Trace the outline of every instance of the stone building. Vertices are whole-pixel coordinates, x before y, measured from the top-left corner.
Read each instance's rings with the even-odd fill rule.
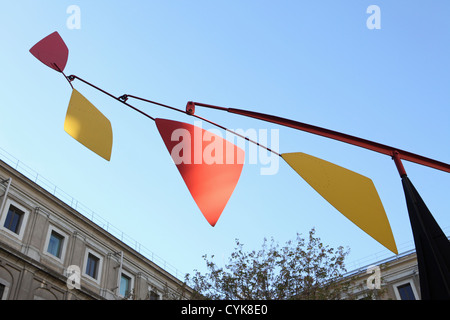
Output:
[[[185,286],[181,280],[95,223],[66,203],[5,162],[0,160],[0,299],[9,300],[54,299],[52,300],[119,299],[187,299],[192,290]]]
[[[345,280],[351,279],[353,284],[351,291],[356,299],[392,300],[420,300],[420,288],[419,275],[416,255],[415,250],[410,250],[401,254],[393,256],[364,267],[359,268],[350,272],[345,276]]]

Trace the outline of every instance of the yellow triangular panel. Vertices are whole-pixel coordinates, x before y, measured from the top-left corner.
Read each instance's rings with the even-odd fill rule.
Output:
[[[321,159],[302,153],[286,153],[281,156],[300,176],[324,198],[340,212],[373,238],[391,251],[397,254],[397,249],[390,225],[378,194],[371,179],[339,166]]]
[[[110,121],[91,103],[82,95],[77,90],[73,89],[68,108],[64,124],[64,130],[76,140],[100,156],[109,161],[111,156],[113,138],[112,133],[112,129]]]

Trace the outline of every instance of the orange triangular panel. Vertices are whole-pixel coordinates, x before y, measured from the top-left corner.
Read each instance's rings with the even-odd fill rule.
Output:
[[[30,49],[30,53],[43,63],[53,69],[57,71],[62,72],[67,64],[69,50],[61,37],[57,31],[49,35],[41,40],[37,43]]]
[[[340,212],[369,235],[383,245],[388,249],[397,254],[397,250],[395,242],[387,216],[375,187],[371,179],[327,161],[314,157],[310,155],[298,152],[299,153],[288,153],[282,154],[282,158],[313,188],[324,198]]]
[[[245,153],[242,149],[219,136],[196,126],[190,124],[164,119],[156,119],[155,121],[160,134],[170,154],[195,202],[210,225],[214,226],[222,213],[238,182],[243,166]]]

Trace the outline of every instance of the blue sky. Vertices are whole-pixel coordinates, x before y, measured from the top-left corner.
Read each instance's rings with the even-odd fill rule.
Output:
[[[265,237],[284,243],[299,233],[306,235],[313,226],[326,245],[350,247],[348,264],[374,254],[387,257],[390,252],[351,223],[324,200],[285,163],[281,161],[276,175],[260,175],[261,164],[246,164],[239,182],[217,225],[213,229],[198,210],[170,157],[153,122],[78,81],[72,84],[110,119],[115,137],[111,161],[107,162],[81,145],[64,132],[63,123],[72,89],[61,75],[40,63],[28,51],[34,44],[52,32],[58,31],[70,49],[65,74],[75,74],[118,96],[127,93],[181,108],[190,100],[277,115],[368,139],[449,163],[450,115],[450,41],[450,4],[445,1],[210,1],[12,1],[1,5],[0,16],[2,47],[0,54],[1,113],[0,146],[79,201],[183,272],[204,268],[202,254],[215,255],[219,264],[233,252],[236,237],[249,249],[258,249]],[[403,244],[411,244],[412,236],[400,178],[390,157],[317,136],[230,114],[197,108],[199,115],[233,129],[279,129],[279,152],[304,152],[365,175],[373,180],[384,206],[400,252]],[[404,161],[407,173],[440,225],[448,234],[450,225],[449,204],[450,179],[447,173]],[[153,116],[193,123],[194,118],[133,100],[132,104]],[[381,29],[367,29],[366,20],[371,16],[366,11],[370,5],[378,5],[381,11]],[[70,15],[66,10],[71,4],[80,7],[81,29],[69,29],[66,23]],[[214,128],[203,122],[203,129]]]

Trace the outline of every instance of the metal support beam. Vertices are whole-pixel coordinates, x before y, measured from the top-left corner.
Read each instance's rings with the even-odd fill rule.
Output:
[[[192,115],[195,111],[195,106],[205,107],[228,112],[281,125],[332,139],[350,144],[390,156],[416,163],[450,173],[450,164],[445,163],[419,155],[393,147],[364,139],[339,132],[288,119],[262,113],[239,109],[231,108],[227,108],[190,101],[186,107],[186,113]]]
[[[9,192],[10,187],[12,180],[12,178],[10,178],[2,181],[1,182],[3,185],[6,182],[8,182],[3,197],[0,209],[0,215],[3,211],[7,196]]]

